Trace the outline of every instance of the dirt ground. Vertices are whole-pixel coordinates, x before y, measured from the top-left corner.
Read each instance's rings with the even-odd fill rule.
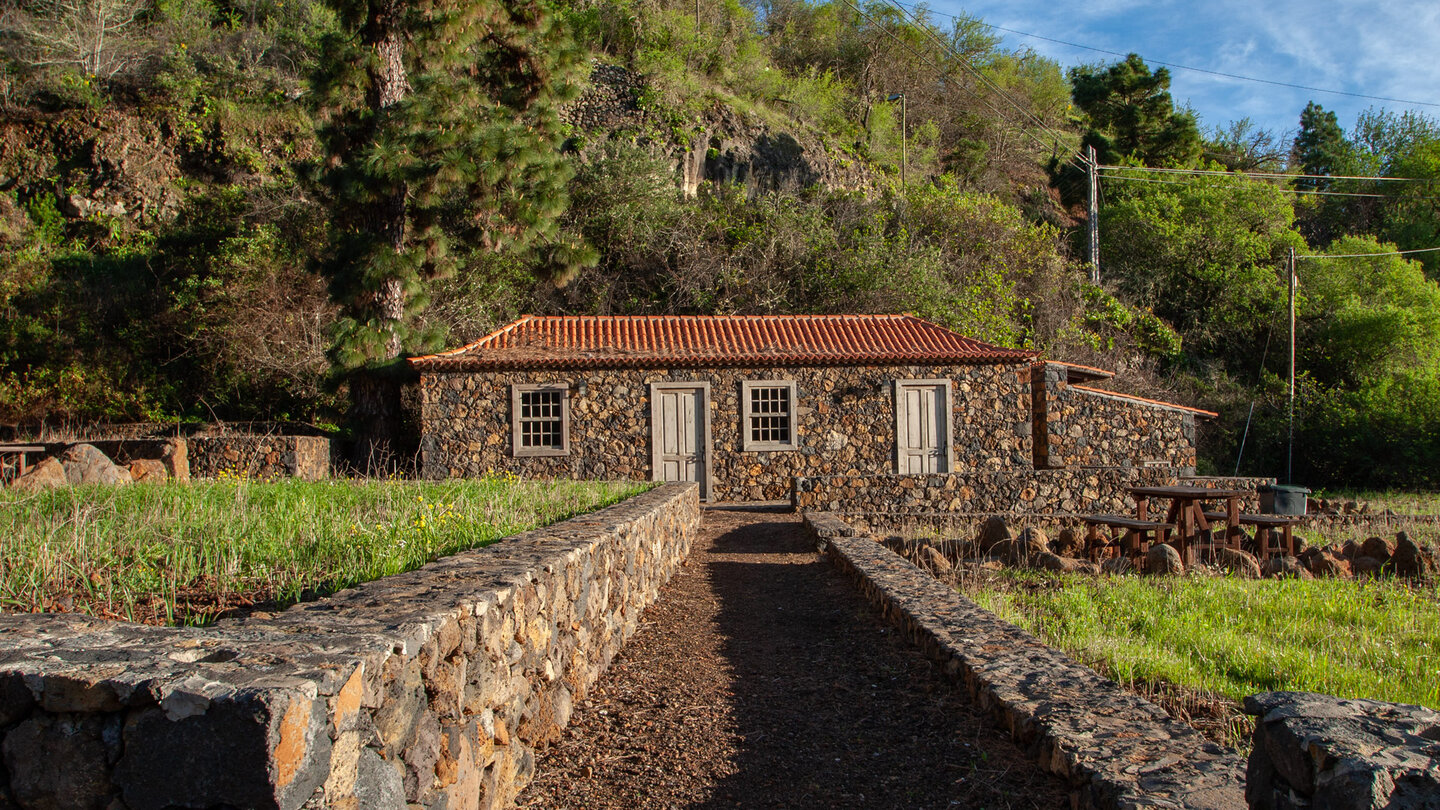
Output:
[[[646,613],[642,626],[575,712],[565,737],[539,754],[534,783],[518,798],[521,808],[614,808],[1052,808],[1070,806],[1065,785],[1030,761],[921,655],[909,648],[828,562],[815,553],[794,513],[710,508],[691,557]]]

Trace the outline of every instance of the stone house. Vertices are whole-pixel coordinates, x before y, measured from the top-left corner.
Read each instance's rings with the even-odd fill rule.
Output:
[[[909,315],[805,315],[797,316],[527,316],[461,348],[409,360],[418,377],[412,401],[420,440],[420,468],[426,478],[472,477],[507,471],[526,477],[698,481],[709,500],[776,500],[789,497],[794,478],[1033,470],[1040,464],[1109,462],[1131,452],[1140,464],[1151,456],[1194,460],[1192,409],[1097,392],[1071,383],[1070,369],[1086,380],[1082,368],[1039,362],[1034,352],[988,345]],[[1103,442],[1069,436],[1068,424],[1098,415],[1125,426]],[[1040,411],[1031,389],[1045,389]],[[1141,413],[1117,419],[1111,411]]]

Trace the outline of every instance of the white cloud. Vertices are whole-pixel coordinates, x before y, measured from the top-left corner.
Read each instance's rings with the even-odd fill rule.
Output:
[[[1440,38],[1440,7],[1431,0],[1383,0],[1361,3],[1332,0],[1216,0],[1208,3],[1105,0],[1084,4],[1034,0],[988,0],[960,3],[943,0],[934,6],[938,12],[954,12],[962,8],[986,21],[1014,29],[1119,52],[1137,52],[1152,61],[1162,61],[1296,85],[1440,104],[1440,62],[1435,55]],[[1405,105],[1218,77],[1172,68],[1172,92],[1178,102],[1193,104],[1207,129],[1247,115],[1262,126],[1282,132],[1294,129],[1305,103],[1311,99],[1337,112],[1347,129],[1359,112],[1374,105],[1401,110]],[[1084,62],[1113,61],[1116,57],[1007,34],[1007,47],[1029,47],[1068,66]],[[1421,106],[1414,109],[1440,118],[1440,106]]]

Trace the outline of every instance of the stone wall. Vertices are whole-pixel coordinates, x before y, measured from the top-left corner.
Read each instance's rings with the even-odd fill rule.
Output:
[[[931,519],[938,515],[967,518],[1003,515],[1066,517],[1100,514],[1132,514],[1136,504],[1127,487],[1185,484],[1242,490],[1252,493],[1241,498],[1242,511],[1258,510],[1258,495],[1253,494],[1257,485],[1274,481],[1266,478],[1195,478],[1182,475],[1186,470],[1162,467],[1107,467],[1040,470],[1014,470],[1003,472],[965,472],[949,475],[851,475],[795,479],[791,497],[793,505],[800,509],[850,513],[915,516]]]
[[[423,373],[419,382],[422,475],[432,478],[479,476],[492,471],[509,471],[525,477],[650,480],[651,476],[650,382],[701,381],[711,384],[712,500],[781,500],[791,497],[793,477],[856,476],[896,470],[894,379],[951,379],[954,404],[953,437],[956,468],[992,471],[1029,470],[1031,450],[1029,364],[1006,365],[837,367],[475,372]],[[514,458],[511,452],[511,385],[526,383],[564,384],[570,388],[569,455]],[[784,451],[744,451],[741,439],[741,382],[747,380],[795,380],[797,449]]]
[[[1191,810],[1227,810],[1243,806],[1243,763],[1238,753],[1212,743],[1159,708],[1046,645],[1031,634],[999,619],[868,537],[847,535],[829,522],[812,529],[827,544],[827,557],[856,581],[861,590],[902,633],[953,678],[967,686],[973,697],[1041,766],[1069,781],[1073,808],[1187,808]]]
[[[333,441],[328,437],[283,435],[265,436],[242,436],[194,437],[186,439],[191,476],[203,478],[213,478],[225,473],[256,479],[270,479],[290,477],[306,480],[322,480],[330,477],[332,468]]]
[[[1245,712],[1258,717],[1247,769],[1246,799],[1253,810],[1299,810],[1304,807],[1331,810],[1421,810],[1440,806],[1440,713],[1424,707],[1367,700],[1347,700],[1319,694],[1290,692],[1269,692],[1245,698]]]
[[[1152,464],[1194,470],[1196,463],[1195,412],[1181,408],[1075,386],[1067,382],[1065,368],[1056,364],[1043,364],[1035,367],[1036,406],[1035,410],[1036,468],[1136,466]]]
[[[556,739],[572,710],[639,624],[641,614],[686,556],[700,521],[696,487],[671,484],[612,507],[437,561],[413,572],[379,580],[276,614],[202,628],[160,628],[68,615],[0,615],[0,807],[129,810],[226,807],[397,810],[414,805],[451,810],[506,807],[532,776],[535,745]]]

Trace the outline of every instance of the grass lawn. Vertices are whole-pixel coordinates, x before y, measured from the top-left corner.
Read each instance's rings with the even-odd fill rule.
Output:
[[[1248,580],[1203,577],[1169,578],[1050,576],[1021,572],[975,585],[971,596],[983,606],[1124,683],[1150,687],[1173,686],[1217,694],[1236,701],[1249,694],[1272,690],[1294,690],[1440,707],[1440,599],[1435,585],[1414,588],[1404,580]]]
[[[59,610],[158,624],[201,624],[233,610],[257,606],[272,610],[305,598],[418,567],[431,560],[617,502],[652,486],[644,483],[540,482],[491,479],[437,482],[381,481],[272,482],[220,481],[178,485],[64,488],[41,493],[0,492],[0,612]]]

